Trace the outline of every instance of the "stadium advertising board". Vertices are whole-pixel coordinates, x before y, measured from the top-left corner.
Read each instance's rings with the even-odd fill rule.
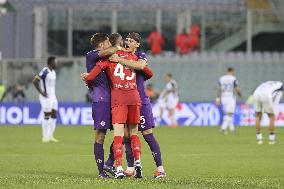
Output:
[[[180,126],[213,126],[220,125],[222,121],[222,112],[214,103],[180,103],[176,108],[176,117]],[[40,125],[43,115],[40,110],[41,108],[39,103],[26,103],[22,104],[6,103],[0,103],[0,125]],[[81,125],[93,125],[92,116],[92,112],[90,104],[80,103],[59,103],[58,116],[57,123],[63,125],[72,125],[76,126]],[[251,126],[255,124],[254,107],[244,104],[238,104],[234,118],[235,125],[247,126],[247,125]],[[277,107],[276,120],[275,124],[278,126],[284,126],[284,102]],[[168,112],[164,110],[161,125],[167,125],[169,121]],[[154,118],[155,117],[159,116],[159,107],[154,104],[153,109]],[[265,115],[262,124],[267,126],[269,121]]]

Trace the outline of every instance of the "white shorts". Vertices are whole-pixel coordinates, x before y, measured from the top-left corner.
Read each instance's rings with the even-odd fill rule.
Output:
[[[232,98],[223,98],[221,99],[222,105],[222,107],[225,114],[229,114],[227,113],[233,114],[235,112],[236,104],[236,99]]]
[[[158,101],[158,106],[161,108],[165,109],[165,108],[169,109],[173,109],[177,106],[179,99],[175,97],[169,97],[165,98],[159,98]]]
[[[53,110],[58,110],[58,102],[56,97],[47,97],[47,98],[40,95],[39,98],[43,113],[44,112],[51,112]]]
[[[274,97],[270,94],[264,91],[258,90],[256,90],[253,95],[255,100],[255,111],[258,112],[271,114],[275,114],[275,108],[276,106],[279,102],[281,98],[282,94],[282,92],[278,92],[278,94],[273,98]]]

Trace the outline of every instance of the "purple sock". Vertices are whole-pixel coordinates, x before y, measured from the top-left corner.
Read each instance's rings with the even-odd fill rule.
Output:
[[[103,144],[95,143],[94,146],[94,154],[98,169],[99,173],[99,174],[103,172],[104,158],[104,153]]]
[[[162,159],[160,149],[160,147],[153,134],[152,132],[151,134],[143,135],[143,136],[145,140],[148,144],[152,153],[153,157],[157,167],[160,166],[162,166]]]
[[[125,150],[127,163],[128,167],[134,167],[134,157],[132,152],[130,139],[124,139]]]
[[[114,154],[112,149],[113,145],[113,141],[112,144],[110,146],[110,152],[108,158],[108,159],[105,164],[108,166],[114,166],[115,159],[114,158]]]

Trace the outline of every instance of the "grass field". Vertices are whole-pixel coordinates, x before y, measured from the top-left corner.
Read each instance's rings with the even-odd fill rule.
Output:
[[[143,151],[142,158],[144,178],[140,180],[131,179],[117,180],[113,179],[101,180],[97,178],[97,171],[93,155],[93,134],[92,127],[57,127],[56,136],[61,142],[56,144],[52,143],[46,144],[41,143],[41,128],[34,126],[17,127],[13,126],[0,126],[0,188],[123,188],[218,188],[284,188],[284,128],[277,128],[277,144],[273,146],[267,145],[267,129],[264,129],[265,144],[261,146],[256,144],[254,128],[243,127],[238,129],[237,135],[221,135],[216,127],[182,127],[175,129],[163,127],[155,129],[155,134],[160,143],[167,175],[167,179],[157,180],[152,179],[152,173],[155,168],[150,151],[143,140]],[[105,147],[107,155],[112,134],[109,132]]]

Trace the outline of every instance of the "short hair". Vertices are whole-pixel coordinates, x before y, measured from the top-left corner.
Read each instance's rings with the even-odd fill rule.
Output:
[[[49,58],[48,56],[47,63],[49,65],[55,61],[56,57],[52,56],[50,56]]]
[[[127,37],[128,38],[130,38],[134,40],[139,43],[140,43],[141,38],[140,34],[135,32],[132,32],[128,34]]]
[[[94,45],[94,48],[98,48],[99,44],[105,41],[109,37],[108,34],[104,33],[96,33],[92,35],[90,42],[93,47]]]
[[[227,72],[234,72],[234,68],[230,67],[227,69]]]
[[[115,46],[116,42],[119,37],[123,37],[118,33],[112,33],[109,37],[110,42],[112,46]]]
[[[172,74],[171,73],[168,73],[165,75],[169,77],[172,78]]]

